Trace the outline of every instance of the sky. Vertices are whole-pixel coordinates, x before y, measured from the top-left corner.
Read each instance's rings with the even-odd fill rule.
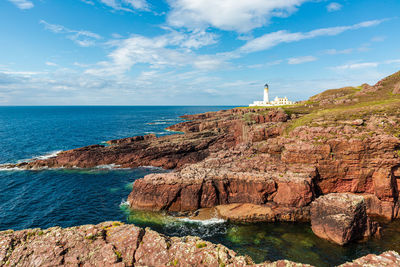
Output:
[[[394,0],[210,0],[0,0],[0,105],[246,105],[256,100],[262,100],[264,83],[268,83],[270,87],[270,98],[287,96],[292,101],[304,100],[324,90],[349,86],[357,86],[363,83],[375,84],[380,79],[400,70],[400,1]]]

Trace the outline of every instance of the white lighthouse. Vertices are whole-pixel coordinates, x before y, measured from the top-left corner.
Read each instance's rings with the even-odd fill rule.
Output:
[[[295,103],[291,101],[289,101],[287,97],[282,98],[276,97],[275,98],[273,101],[269,101],[269,88],[268,84],[265,84],[264,87],[264,94],[263,101],[255,101],[251,104],[249,105],[250,107],[255,106],[274,106],[291,105]]]
[[[264,104],[269,104],[269,88],[268,84],[265,84],[264,87],[264,96],[263,100]]]

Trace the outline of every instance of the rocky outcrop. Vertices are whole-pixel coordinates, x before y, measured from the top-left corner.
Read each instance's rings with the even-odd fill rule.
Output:
[[[372,266],[400,266],[400,256],[397,252],[393,251],[388,251],[379,255],[371,254],[369,254],[365,256],[355,260],[352,262],[348,262],[341,265],[338,267],[351,267]]]
[[[279,208],[286,213],[298,214],[302,218],[308,218],[304,208],[314,199],[313,182],[316,174],[313,169],[307,169],[297,173],[288,170],[284,173],[275,171],[265,172],[234,172],[226,169],[212,168],[206,168],[201,164],[194,164],[184,168],[179,172],[164,174],[154,174],[145,176],[145,178],[135,181],[132,191],[128,198],[131,208],[157,211],[164,210],[175,212],[194,211],[201,208],[205,208],[234,203],[249,203],[257,205],[267,205],[270,210],[273,206],[274,213],[264,217],[264,219],[275,220],[286,220],[295,221],[296,216],[280,216]]]
[[[95,225],[86,225],[68,228],[53,227],[48,229],[30,229],[18,231],[9,230],[0,232],[0,266],[137,266],[230,266],[234,267],[247,266],[274,267],[312,267],[307,264],[296,263],[288,260],[280,260],[273,262],[266,262],[255,264],[250,257],[238,255],[233,251],[220,244],[214,244],[194,236],[178,237],[168,237],[147,228],[145,229],[117,222],[105,222]],[[342,265],[343,267],[360,266],[398,266],[400,262],[400,255],[392,250],[378,255],[371,254]]]
[[[343,245],[353,241],[367,238],[373,235],[377,232],[379,227],[377,223],[371,221],[366,212],[366,205],[362,196],[348,193],[333,193],[319,197],[311,205],[311,226],[314,233],[318,236],[341,245]]]
[[[143,229],[132,225],[128,225],[117,222],[105,222],[97,225],[86,225],[68,228],[53,227],[45,230],[37,229],[29,229],[15,232],[11,230],[0,232],[0,266],[7,266],[236,266],[252,266],[256,264],[248,257],[239,256],[233,251],[221,245],[205,241],[197,237],[189,236],[181,238],[164,236],[147,228]],[[281,260],[271,263],[266,262],[256,266],[310,266],[305,264],[298,264],[285,260]]]
[[[102,165],[108,165],[112,164],[117,167],[128,168],[133,168],[141,166],[150,166],[161,167],[167,169],[179,168],[186,164],[190,164],[198,162],[204,159],[214,152],[228,149],[243,141],[246,136],[243,132],[246,127],[246,123],[243,119],[244,114],[251,113],[251,110],[235,109],[197,115],[183,116],[188,119],[190,118],[194,121],[188,121],[169,127],[168,130],[182,132],[186,134],[177,134],[159,137],[152,135],[139,136],[121,139],[107,141],[107,145],[93,145],[61,152],[55,157],[44,159],[38,159],[31,161],[14,164],[9,164],[1,167],[8,168],[38,169],[49,168],[90,168]],[[274,123],[287,121],[288,115],[282,110],[271,110],[262,115],[262,120]]]

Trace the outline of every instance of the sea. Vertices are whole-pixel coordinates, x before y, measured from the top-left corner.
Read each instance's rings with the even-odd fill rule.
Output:
[[[400,249],[400,222],[384,223],[383,238],[342,246],[333,244],[314,236],[308,223],[270,223],[236,224],[219,219],[200,221],[172,217],[167,214],[159,213],[130,211],[126,203],[126,199],[131,190],[134,181],[151,173],[168,172],[165,170],[149,166],[132,169],[115,169],[113,165],[86,169],[49,169],[37,171],[29,171],[16,169],[10,170],[1,167],[1,164],[14,163],[39,158],[52,157],[60,151],[95,144],[102,144],[108,140],[148,134],[152,133],[161,136],[171,134],[164,128],[182,121],[181,115],[215,111],[232,108],[227,106],[47,106],[41,107],[33,106],[0,107],[0,231],[9,229],[18,230],[28,228],[47,228],[55,226],[67,227],[88,224],[94,224],[109,220],[130,223],[143,227],[149,227],[164,234],[172,236],[197,235],[206,240],[222,244],[242,255],[248,255],[258,262],[284,259],[321,266],[333,266],[368,254]]]

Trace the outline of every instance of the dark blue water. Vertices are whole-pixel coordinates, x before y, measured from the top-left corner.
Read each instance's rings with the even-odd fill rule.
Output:
[[[0,171],[0,230],[38,227],[46,228],[58,225],[64,227],[86,224],[93,224],[108,220],[118,220],[135,224],[144,227],[149,226],[158,231],[170,235],[197,235],[213,242],[221,243],[237,251],[243,255],[249,255],[258,262],[269,260],[288,259],[320,266],[331,266],[345,262],[370,253],[378,253],[388,250],[400,250],[400,222],[386,225],[382,239],[373,239],[365,243],[341,247],[320,239],[313,234],[308,224],[269,223],[249,224],[234,224],[223,222],[186,222],[158,213],[129,211],[123,203],[131,191],[133,181],[150,173],[164,171],[156,168],[143,168],[127,170],[104,169],[25,171]],[[0,107],[0,164],[13,162],[45,155],[58,151],[99,143],[108,140],[152,133],[159,135],[171,134],[163,129],[180,121],[180,115],[220,110],[230,107]]]
[[[119,206],[122,200],[126,199],[131,190],[130,185],[134,180],[157,170],[143,169],[131,170],[59,170],[37,171],[0,171],[0,230],[9,229],[21,229],[35,227],[45,228],[57,225],[65,227],[69,226],[100,222],[106,220],[126,220],[126,215],[120,210]],[[0,107],[0,163],[9,163],[44,155],[60,150],[64,150],[99,143],[108,140],[152,133],[159,135],[170,134],[163,128],[181,121],[180,115],[220,110],[225,107],[147,107]]]

